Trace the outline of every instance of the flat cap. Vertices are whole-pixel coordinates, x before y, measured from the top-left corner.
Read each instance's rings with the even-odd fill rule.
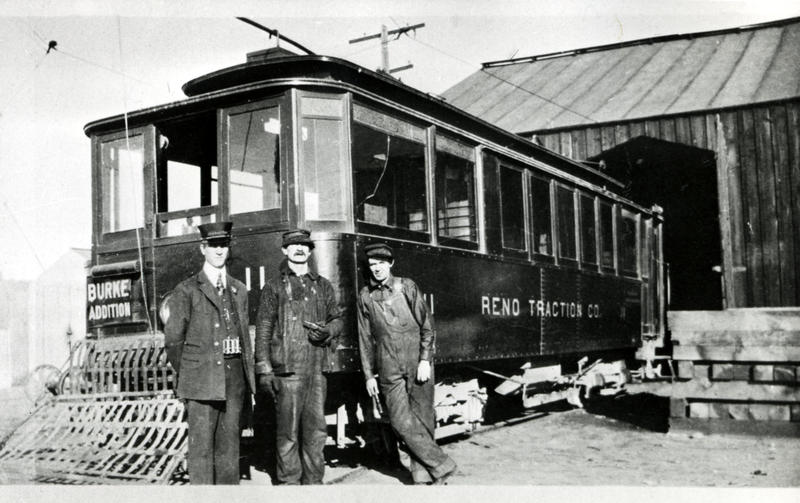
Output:
[[[379,259],[394,260],[393,250],[390,246],[384,243],[372,243],[364,247],[364,252],[367,258],[374,258]]]
[[[312,249],[315,247],[314,243],[310,237],[310,231],[303,229],[294,229],[287,232],[282,235],[282,247],[286,247],[293,244],[302,244],[307,246]]]
[[[233,224],[232,222],[225,221],[221,222],[216,222],[198,225],[198,230],[199,230],[203,241],[219,243],[228,243],[231,238],[231,231]]]

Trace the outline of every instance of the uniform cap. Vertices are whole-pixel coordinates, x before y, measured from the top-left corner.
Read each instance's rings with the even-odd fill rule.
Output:
[[[310,237],[310,231],[303,229],[294,229],[283,234],[282,239],[282,247],[286,247],[292,244],[301,244],[306,245],[313,250],[314,244]]]
[[[379,259],[394,260],[393,249],[388,245],[384,243],[372,243],[364,247],[364,252],[367,258],[374,258]]]
[[[234,223],[230,222],[216,222],[212,223],[197,225],[203,241],[209,242],[213,242],[221,244],[230,242],[231,236],[231,229]]]

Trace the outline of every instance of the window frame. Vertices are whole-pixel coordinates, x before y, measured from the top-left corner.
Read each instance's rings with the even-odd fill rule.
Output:
[[[539,172],[532,172],[529,177],[528,198],[530,235],[531,243],[530,242],[531,254],[534,261],[553,264],[557,262],[557,255],[554,237],[555,226],[554,197],[554,186],[555,180],[551,177]],[[536,221],[536,216],[533,210],[533,202],[534,194],[533,185],[537,180],[547,184],[547,204],[549,208],[549,213],[547,221],[547,226],[549,230],[548,235],[550,242],[550,253],[545,253],[539,252],[535,239],[537,235],[539,226]]]
[[[162,150],[159,144],[155,150],[154,177],[153,185],[154,194],[153,209],[154,237],[160,242],[179,242],[193,239],[197,232],[173,235],[161,234],[161,223],[180,218],[211,215],[215,217],[210,221],[219,221],[221,217],[221,202],[220,183],[221,169],[217,165],[217,204],[162,212],[158,211],[161,198],[168,198],[167,194],[160,194],[160,176],[159,167],[163,165],[164,169],[168,169],[168,160],[162,158]],[[174,121],[178,122],[210,112],[213,118],[214,126],[213,134],[216,142],[217,136],[217,109],[208,109],[207,110],[170,118],[164,121],[154,123],[156,137],[159,143],[164,132],[163,127],[166,123]],[[219,155],[213,162],[218,163]],[[167,188],[169,185],[169,179],[167,179]],[[214,145],[216,150],[219,145]]]
[[[359,97],[350,100],[348,127],[350,149],[348,158],[350,163],[351,183],[350,195],[351,205],[351,221],[357,233],[431,244],[436,233],[432,214],[434,195],[433,173],[431,159],[432,155],[431,134],[434,127],[424,122],[420,118],[406,114],[399,110],[377,104]],[[374,113],[382,115],[401,122],[405,122],[422,131],[423,160],[425,190],[424,205],[426,213],[425,222],[427,227],[427,231],[419,231],[402,227],[383,225],[358,219],[357,202],[356,170],[353,164],[354,136],[353,129],[356,123],[363,127],[391,136],[399,136],[395,133],[384,128],[379,125],[356,121],[354,109],[357,105]],[[417,140],[400,136],[407,141],[418,143]]]
[[[292,116],[290,112],[286,93],[250,102],[221,108],[217,111],[218,175],[218,203],[217,219],[234,222],[234,228],[246,226],[254,228],[269,228],[286,227],[288,223],[289,191],[292,186],[292,172],[288,167],[293,154],[291,152]],[[229,118],[234,115],[277,106],[280,125],[279,150],[280,208],[275,208],[232,214],[230,212],[230,171]]]
[[[440,128],[431,127],[430,136],[431,151],[430,174],[433,180],[431,184],[432,189],[431,194],[433,210],[430,212],[435,230],[432,234],[435,238],[437,246],[466,249],[476,251],[481,248],[481,234],[479,221],[480,215],[478,209],[479,200],[478,195],[478,169],[477,160],[479,153],[475,144],[466,140],[451,132]],[[471,176],[472,180],[471,186],[472,198],[471,214],[468,216],[471,222],[470,234],[474,235],[474,240],[453,237],[442,235],[439,223],[439,195],[438,190],[441,183],[438,176],[438,147],[440,136],[446,141],[455,143],[469,151],[471,158],[467,158],[451,152],[443,152],[472,164]]]
[[[600,239],[598,244],[599,250],[598,260],[601,272],[607,274],[617,274],[618,269],[617,248],[617,225],[616,220],[617,206],[613,201],[602,198],[598,198],[598,235]],[[612,249],[611,250],[611,266],[604,263],[602,254],[605,250],[604,246],[603,211],[604,206],[610,207],[611,223],[611,228],[610,232]]]
[[[326,230],[333,231],[352,232],[355,224],[354,204],[353,200],[354,174],[352,164],[352,95],[346,92],[326,93],[293,89],[293,100],[295,104],[293,115],[296,161],[293,165],[294,186],[293,195],[296,204],[297,220],[303,226],[317,228],[322,227]],[[305,193],[305,176],[303,164],[301,140],[302,120],[307,118],[334,121],[339,121],[341,125],[340,150],[341,171],[340,186],[342,193],[342,209],[343,215],[341,219],[313,219],[309,220],[306,214]],[[322,114],[309,114],[303,113],[302,104],[303,99],[318,99],[336,101],[340,101],[342,114],[340,118]]]
[[[651,271],[652,266],[650,262],[653,251],[654,217],[640,213],[640,232],[641,232],[639,244],[640,249],[639,256],[640,277],[644,280],[650,279]]]
[[[633,278],[641,278],[641,266],[640,262],[641,258],[640,248],[641,236],[641,213],[635,210],[618,204],[616,218],[618,222],[616,232],[618,264],[618,274],[622,276]],[[634,241],[632,251],[634,255],[632,259],[633,269],[627,269],[623,261],[623,252],[622,248],[624,245],[622,237],[624,226],[623,222],[629,218],[623,215],[623,211],[631,214]]]
[[[579,209],[577,203],[576,195],[577,191],[575,187],[555,180],[551,192],[555,204],[550,208],[554,209],[553,216],[555,223],[554,253],[557,258],[559,265],[577,266],[580,258],[580,242],[578,236],[578,230],[579,218],[578,213]],[[569,192],[571,196],[572,218],[572,241],[575,253],[574,257],[567,257],[562,254],[561,231],[563,222],[561,217],[559,204],[560,190],[565,190]]]
[[[529,259],[530,241],[528,224],[529,220],[529,211],[526,204],[529,199],[528,186],[529,170],[515,165],[500,159],[497,166],[498,200],[500,210],[499,214],[500,234],[500,247],[504,256],[506,256]],[[520,199],[523,212],[521,229],[522,233],[522,241],[523,248],[519,249],[506,246],[505,239],[505,229],[503,212],[505,195],[502,185],[502,172],[504,168],[519,173],[520,177],[520,186],[521,190]]]
[[[143,126],[92,136],[92,145],[93,167],[94,172],[92,189],[93,195],[93,209],[94,242],[100,245],[112,245],[122,247],[136,246],[137,241],[137,233],[141,233],[139,239],[150,235],[153,220],[154,204],[153,184],[155,179],[155,160],[156,128],[151,123]],[[142,200],[142,226],[134,228],[107,232],[103,231],[103,223],[106,215],[103,210],[102,165],[102,144],[140,135],[143,137],[143,147]]]
[[[580,260],[581,264],[584,269],[598,271],[600,267],[600,244],[599,227],[598,198],[595,194],[581,190],[577,190],[578,206],[578,212],[579,220],[578,229],[580,252]],[[591,201],[592,215],[592,220],[594,240],[594,262],[586,261],[585,252],[584,240],[586,224],[584,220],[583,201]]]

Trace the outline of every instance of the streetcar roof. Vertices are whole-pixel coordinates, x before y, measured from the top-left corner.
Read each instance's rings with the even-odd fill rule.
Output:
[[[570,174],[600,185],[610,184],[621,188],[620,182],[600,171],[548,149],[509,131],[500,128],[447,102],[441,97],[420,91],[384,73],[373,71],[339,58],[317,55],[295,55],[287,51],[279,52],[261,51],[255,55],[269,54],[266,58],[251,57],[247,62],[212,72],[188,81],[182,87],[187,99],[142,109],[93,121],[84,126],[86,135],[99,134],[123,129],[127,118],[128,127],[134,127],[206,108],[210,104],[227,104],[232,98],[250,95],[269,87],[287,88],[296,86],[335,87],[347,88],[385,97],[392,101],[429,116],[438,118],[502,146],[552,165]]]

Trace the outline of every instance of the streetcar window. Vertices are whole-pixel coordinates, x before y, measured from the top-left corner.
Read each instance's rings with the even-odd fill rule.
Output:
[[[550,182],[546,179],[535,176],[531,178],[531,209],[533,225],[533,244],[534,252],[539,254],[551,256],[553,253],[552,229],[551,217]]]
[[[216,121],[213,111],[190,117],[164,122],[157,125],[158,131],[157,176],[156,204],[158,215],[158,236],[173,236],[197,233],[196,225],[214,221],[216,217],[215,213],[218,202],[218,174],[216,148]]]
[[[443,243],[447,238],[477,242],[477,232],[475,216],[475,174],[474,149],[470,147],[438,134],[436,140],[436,190],[438,234]]]
[[[613,212],[613,208],[611,204],[602,200],[599,207],[600,211],[600,233],[601,265],[605,268],[614,269],[615,265],[614,258]]]
[[[576,244],[575,219],[575,212],[574,193],[572,189],[558,185],[556,193],[558,228],[558,248],[560,257],[570,259],[577,259]]]
[[[300,162],[302,171],[304,216],[306,220],[315,220],[340,221],[346,219],[347,211],[345,167],[346,167],[346,145],[344,139],[344,101],[340,98],[328,98],[301,96],[300,108],[302,117],[300,125]]]
[[[637,226],[638,228],[637,214],[629,210],[623,208],[620,210],[619,231],[619,253],[620,267],[623,273],[636,276],[638,272],[637,265],[637,254],[638,250],[637,243]]]
[[[202,167],[190,164],[173,161],[168,161],[167,168],[167,176],[170,181],[167,188],[167,197],[169,211],[185,210],[217,203],[218,195],[218,167],[209,165],[208,180],[210,184],[209,198],[206,204],[201,203],[203,199],[201,187],[204,179]]]
[[[594,197],[584,194],[580,194],[580,210],[581,222],[580,226],[581,232],[581,245],[582,259],[584,263],[593,264],[597,264],[597,252],[596,225]]]
[[[280,161],[280,121],[279,110],[277,106],[251,109],[247,108],[237,113],[231,113],[228,117],[228,181],[229,191],[228,200],[230,214],[240,214],[281,208]]]
[[[408,122],[353,104],[352,148],[352,163],[355,176],[356,211],[359,222],[423,232],[428,232],[427,213],[427,190],[425,166],[425,130]]]
[[[100,167],[102,207],[103,221],[102,228],[103,232],[114,232],[144,227],[144,138],[142,134],[132,136],[102,142],[100,150]]]
[[[524,206],[523,181],[523,172],[500,165],[500,174],[501,209],[502,229],[502,242],[504,248],[519,250],[526,250],[525,237]]]

